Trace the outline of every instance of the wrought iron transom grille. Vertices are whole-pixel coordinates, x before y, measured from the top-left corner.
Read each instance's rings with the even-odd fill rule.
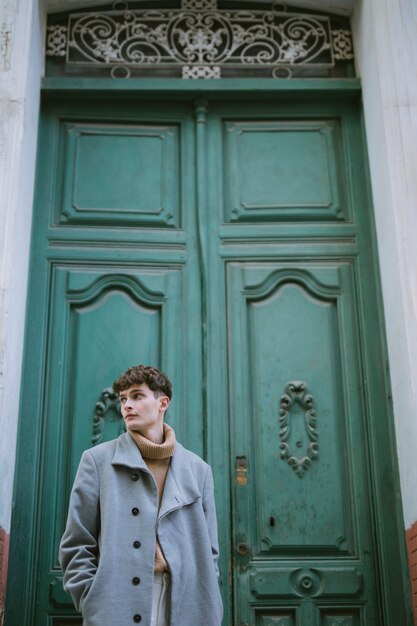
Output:
[[[352,38],[348,28],[335,27],[327,15],[289,12],[284,5],[274,5],[267,10],[227,10],[218,8],[216,0],[182,0],[180,8],[174,9],[131,9],[126,5],[116,10],[120,3],[116,3],[110,11],[75,13],[68,15],[66,23],[48,24],[46,55],[63,61],[73,74],[88,68],[105,69],[114,77],[128,77],[132,75],[156,73],[167,76],[181,76],[186,79],[203,78],[207,79],[241,75],[287,77],[300,75],[300,71],[307,69],[309,75],[319,75],[339,64],[353,59]]]

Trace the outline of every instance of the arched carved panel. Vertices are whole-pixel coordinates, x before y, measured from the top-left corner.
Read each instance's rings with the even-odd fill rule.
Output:
[[[77,277],[73,276],[67,294],[71,309],[74,389],[75,415],[75,438],[85,442],[84,446],[93,445],[112,439],[123,432],[123,423],[118,412],[118,402],[111,389],[111,384],[120,372],[133,365],[140,363],[160,365],[162,359],[164,293],[146,287],[138,277],[120,274],[92,277],[87,283],[88,275],[78,277],[79,284],[77,289]]]
[[[114,291],[120,291],[124,292],[135,300],[139,304],[150,307],[155,306],[160,306],[164,300],[164,295],[162,291],[153,289],[147,286],[142,279],[126,274],[113,273],[104,275],[86,274],[81,276],[74,275],[70,277],[67,292],[70,301],[75,304],[80,305],[88,305],[101,297],[103,293]],[[158,277],[154,277],[155,283]]]
[[[242,444],[235,454],[247,457],[247,482],[241,488],[249,491],[250,511],[256,511],[257,536],[252,538],[251,550],[253,554],[278,555],[326,553],[336,555],[349,553],[352,548],[352,532],[350,511],[348,469],[343,462],[345,441],[344,418],[346,414],[344,390],[348,384],[343,368],[342,352],[351,339],[344,334],[342,306],[346,273],[330,263],[315,264],[255,263],[231,263],[228,275],[231,320],[239,320],[239,327],[233,334],[231,363],[234,394],[231,402]]]
[[[118,375],[128,367],[141,363],[154,365],[163,369],[174,379],[175,373],[172,362],[181,357],[181,344],[178,340],[177,331],[181,324],[181,305],[180,301],[182,273],[180,268],[157,268],[145,267],[134,270],[130,268],[96,266],[87,268],[75,267],[61,267],[56,270],[56,284],[54,288],[56,296],[56,337],[60,337],[61,347],[54,346],[54,353],[61,355],[56,362],[56,367],[64,366],[65,402],[61,401],[59,405],[66,416],[66,427],[72,443],[69,447],[71,454],[69,475],[74,475],[82,450],[117,436],[124,431],[117,400],[110,387]],[[181,399],[170,412],[169,420],[180,435],[183,424],[176,422],[176,414],[182,415]],[[167,355],[168,338],[176,348]]]
[[[258,272],[251,274],[251,278],[245,286],[245,294],[248,300],[253,301],[265,299],[271,296],[281,287],[285,285],[297,285],[301,287],[314,298],[326,300],[333,300],[340,292],[339,282],[334,280],[334,275],[330,281],[328,276],[322,276],[324,272],[318,273],[312,270],[293,268],[281,268],[273,271],[263,271],[261,274],[262,278],[258,279]]]

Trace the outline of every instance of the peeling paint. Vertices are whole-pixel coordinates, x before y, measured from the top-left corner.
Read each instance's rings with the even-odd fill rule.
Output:
[[[19,0],[2,0],[0,3],[0,73],[5,72],[3,73],[9,72],[12,68],[12,56],[13,42],[14,38],[13,33],[16,23],[19,11]]]
[[[11,68],[12,32],[9,24],[3,23],[0,30],[0,70],[4,72],[8,72]]]
[[[406,536],[408,557],[412,598],[412,606],[414,619],[414,623],[417,624],[417,520],[411,527],[406,530]]]
[[[5,602],[6,590],[7,573],[8,565],[9,543],[10,536],[4,529],[0,527],[0,625],[4,624],[3,623],[3,619]]]

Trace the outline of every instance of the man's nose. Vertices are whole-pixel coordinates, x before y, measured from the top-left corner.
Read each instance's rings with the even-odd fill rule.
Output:
[[[126,398],[125,404],[125,408],[133,407],[132,406],[132,401],[129,397],[127,400]]]

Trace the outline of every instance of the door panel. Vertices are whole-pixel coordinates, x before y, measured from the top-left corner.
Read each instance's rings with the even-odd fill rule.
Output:
[[[69,495],[81,454],[87,448],[117,436],[124,431],[118,402],[111,389],[112,382],[129,363],[153,363],[177,371],[171,360],[174,354],[182,357],[182,344],[176,331],[181,323],[182,273],[180,269],[139,267],[132,270],[115,266],[102,268],[91,265],[84,267],[58,265],[53,270],[51,292],[53,307],[51,314],[47,407],[51,417],[45,441],[45,448],[48,467],[44,484],[43,503],[40,532],[41,536],[40,557],[44,572],[39,593],[41,600],[39,624],[43,623],[44,606],[50,604],[56,608],[72,608],[71,598],[62,591],[62,579],[58,559],[58,546],[65,525]],[[181,372],[177,372],[177,398],[175,411],[168,419],[182,439],[181,422],[177,423],[177,417],[184,410],[181,402],[182,380]],[[170,354],[164,355],[169,342]]]
[[[181,271],[173,269],[137,269],[133,275],[125,271],[119,275],[120,268],[109,268],[101,273],[72,270],[68,271],[66,296],[69,313],[68,326],[73,335],[69,340],[70,352],[68,356],[73,374],[71,385],[78,393],[68,400],[73,409],[73,416],[68,415],[64,422],[71,428],[72,450],[73,461],[71,465],[73,479],[82,452],[85,448],[113,438],[121,433],[121,416],[118,406],[107,399],[107,392],[113,371],[123,371],[126,362],[162,363],[164,349],[168,341],[166,335],[171,335],[171,348],[181,356],[181,344],[175,340],[174,330],[180,325],[181,301]],[[91,407],[89,420],[86,415],[86,406]],[[92,363],[97,365],[92,372],[88,366]],[[177,410],[181,411],[181,406],[177,404]],[[167,367],[171,366],[167,358]],[[103,406],[96,406],[97,401]]]
[[[61,126],[60,156],[61,172],[64,173],[62,198],[58,198],[58,223],[83,224],[134,224],[178,227],[180,220],[179,210],[180,204],[180,132],[177,124],[127,123],[104,122],[100,123],[84,123],[80,120],[63,122]]]
[[[342,220],[347,218],[347,208],[343,185],[339,182],[343,154],[340,149],[340,127],[336,120],[289,120],[266,119],[262,120],[237,120],[225,121],[223,130],[224,138],[226,199],[226,221],[327,220]]]
[[[367,557],[371,550],[369,518],[367,514],[368,491],[362,477],[364,472],[363,429],[358,417],[362,414],[356,328],[352,322],[352,268],[350,264],[295,264],[272,263],[229,263],[228,284],[229,319],[234,321],[230,344],[230,388],[233,415],[239,423],[232,423],[235,475],[235,551],[238,596],[255,602],[292,597],[302,606],[305,598],[317,596],[345,602],[366,602],[368,616],[372,615],[372,582],[369,576]],[[251,618],[242,606],[241,622],[250,622]]]

